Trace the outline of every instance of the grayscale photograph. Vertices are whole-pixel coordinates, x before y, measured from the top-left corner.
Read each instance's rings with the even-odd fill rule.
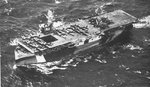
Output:
[[[0,81],[1,87],[150,87],[150,0],[0,0],[0,67],[1,79]]]

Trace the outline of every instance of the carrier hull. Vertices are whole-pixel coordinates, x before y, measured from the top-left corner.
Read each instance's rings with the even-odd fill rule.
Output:
[[[103,27],[93,24],[93,20],[90,19],[91,20],[89,24],[89,19],[86,19],[83,21],[74,23],[67,25],[61,26],[57,28],[56,27],[57,34],[53,33],[54,34],[47,35],[43,37],[37,38],[38,37],[27,38],[30,40],[28,41],[33,40],[33,42],[31,43],[24,43],[23,41],[27,40],[26,39],[19,42],[18,42],[21,47],[21,50],[23,47],[26,53],[23,52],[21,53],[19,48],[19,52],[17,48],[15,51],[15,55],[16,65],[19,66],[31,64],[43,63],[47,62],[64,61],[68,60],[73,57],[77,55],[84,55],[84,54],[89,52],[98,50],[106,44],[107,44],[115,40],[116,38],[121,37],[122,34],[127,32],[131,30],[129,29],[132,29],[132,23],[136,21],[137,20],[136,18],[121,10],[116,10],[118,11],[115,11],[101,16],[104,17],[106,16],[115,23],[111,24],[111,22],[109,26],[105,26],[105,29],[100,29]],[[69,34],[71,33],[64,35],[62,34],[62,30],[67,29],[66,26],[71,26],[71,28],[74,24],[77,30],[71,29],[75,32],[77,33]],[[43,48],[39,49],[40,48],[30,49],[33,48],[32,43],[41,44],[39,45],[44,46]],[[87,25],[89,30],[78,29],[84,27],[79,27],[76,25],[83,26]],[[50,39],[52,40],[47,40],[47,36]],[[45,42],[40,41],[41,39],[45,41]],[[49,43],[52,44],[50,43],[54,44],[50,46]],[[98,17],[93,17],[96,18],[100,18]],[[78,33],[79,33],[80,31],[80,34],[75,34]],[[37,39],[32,39],[32,38],[36,38]],[[61,32],[61,36],[60,34]],[[89,38],[90,36],[90,40]]]

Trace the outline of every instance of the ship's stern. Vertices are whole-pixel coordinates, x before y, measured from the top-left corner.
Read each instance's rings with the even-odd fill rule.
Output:
[[[20,48],[19,50],[19,47],[16,47],[15,51],[14,49],[15,57],[15,62],[16,66],[19,66],[33,63],[37,63],[37,60],[35,54],[29,53],[31,52],[26,52]]]

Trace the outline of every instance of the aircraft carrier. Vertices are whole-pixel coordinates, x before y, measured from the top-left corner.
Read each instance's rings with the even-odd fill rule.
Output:
[[[49,62],[62,61],[69,60],[67,59],[75,55],[79,55],[85,52],[90,52],[112,41],[117,37],[123,33],[132,29],[132,23],[136,22],[137,18],[127,13],[122,10],[117,10],[115,11],[97,16],[85,18],[74,22],[66,23],[62,24],[61,26],[53,27],[46,27],[49,28],[49,32],[45,31],[43,27],[41,35],[34,35],[29,37],[21,38],[17,41],[18,44],[15,50],[15,58],[16,66],[20,66],[25,65]]]

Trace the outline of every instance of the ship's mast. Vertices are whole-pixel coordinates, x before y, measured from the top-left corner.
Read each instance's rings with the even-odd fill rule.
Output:
[[[47,15],[45,15],[48,20],[47,19],[47,24],[50,25],[53,23],[54,19],[54,15],[53,11],[49,10],[47,11]]]
[[[47,22],[45,23],[39,24],[39,31],[44,34],[45,34],[46,31],[51,31],[53,27],[54,18],[54,14],[52,10],[48,10],[47,13],[48,14],[43,15],[47,18]]]

